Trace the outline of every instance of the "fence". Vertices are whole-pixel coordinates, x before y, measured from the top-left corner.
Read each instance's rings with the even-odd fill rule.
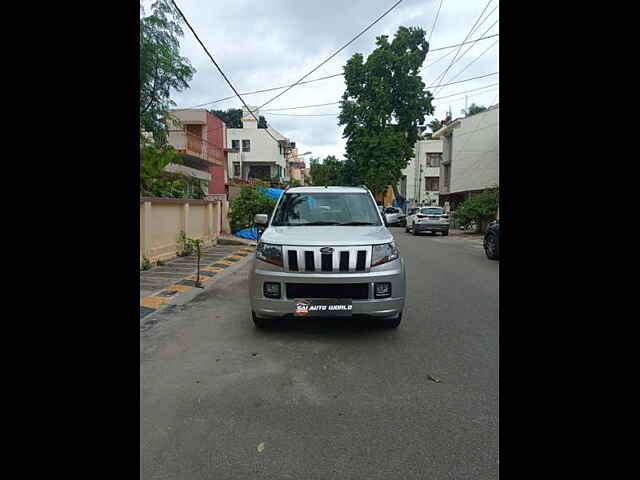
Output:
[[[202,239],[206,245],[211,245],[216,243],[221,231],[223,208],[222,202],[192,199],[177,199],[145,197],[140,199],[140,259],[141,265],[145,256],[151,262],[174,258],[180,249],[179,237],[182,230],[188,238]]]

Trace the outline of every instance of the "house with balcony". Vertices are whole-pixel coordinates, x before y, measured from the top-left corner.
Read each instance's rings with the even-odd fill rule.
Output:
[[[442,140],[443,152],[440,170],[440,179],[439,204],[453,210],[470,195],[499,185],[499,103],[485,111],[466,117],[455,119],[437,131],[433,133],[433,138]]]
[[[275,178],[286,180],[288,178],[287,163],[288,152],[292,147],[292,142],[278,131],[270,127],[266,129],[258,128],[256,120],[246,108],[243,107],[242,128],[226,128],[227,135],[226,144],[228,151],[227,169],[230,177],[244,180],[257,179],[269,182]],[[254,113],[256,118],[259,118],[259,113],[255,107],[250,106]],[[268,130],[274,138],[269,135],[266,130]]]
[[[226,199],[226,185],[227,181],[226,158],[228,153],[225,148],[226,140],[226,127],[223,121],[204,109],[177,109],[170,111],[174,121],[170,121],[168,141],[178,152],[182,162],[181,164],[171,164],[165,169],[168,171],[179,172],[199,178],[206,183],[205,194],[211,198]]]
[[[398,191],[407,201],[409,207],[421,205],[438,205],[440,186],[440,165],[442,160],[443,144],[442,140],[418,140],[415,145],[413,157],[402,172],[402,176],[398,184]]]

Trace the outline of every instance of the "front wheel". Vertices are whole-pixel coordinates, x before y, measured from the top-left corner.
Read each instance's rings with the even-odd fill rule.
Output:
[[[417,229],[416,231],[415,222],[412,226],[412,234],[415,236],[419,235],[418,234]]]
[[[446,231],[442,231],[442,236],[448,236],[448,232],[449,233],[447,229]]]
[[[387,329],[391,329],[396,328],[400,325],[402,318],[402,311],[398,316],[397,318],[385,318],[381,320],[381,324],[383,328]]]
[[[485,253],[488,259],[494,260],[498,260],[498,254],[496,240],[495,235],[492,234],[487,237],[484,244]]]
[[[257,317],[254,311],[251,311],[251,314],[253,322],[256,328],[261,329],[265,329],[273,326],[273,321],[270,319],[265,319]]]

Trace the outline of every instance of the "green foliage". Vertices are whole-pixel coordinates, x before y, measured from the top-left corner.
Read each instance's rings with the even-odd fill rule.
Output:
[[[159,258],[156,262],[156,265],[158,266],[162,266],[166,263],[161,260]]]
[[[292,187],[297,187],[301,186],[301,182],[296,179],[290,179],[289,183],[289,187],[294,188]]]
[[[169,108],[175,104],[170,98],[171,89],[180,92],[189,87],[188,83],[192,78],[196,70],[192,66],[187,58],[180,56],[178,38],[183,36],[183,32],[180,26],[180,17],[168,0],[156,0],[151,6],[151,15],[145,16],[142,1],[140,7],[141,16],[139,21],[140,31],[140,130],[150,132],[158,143],[165,143],[167,134],[167,123]]]
[[[456,220],[460,226],[467,228],[474,224],[482,231],[484,231],[488,222],[495,219],[499,204],[499,188],[495,187],[479,193],[472,194],[458,206],[454,213]]]
[[[190,250],[196,253],[197,261],[197,269],[196,276],[195,287],[202,288],[202,285],[200,281],[200,262],[202,250],[204,243],[205,242],[201,239],[186,238],[185,236],[185,244],[188,245]]]
[[[189,238],[187,238],[185,233],[182,229],[178,235],[178,246],[181,247],[176,253],[178,257],[190,256],[193,252],[193,244],[191,243]]]
[[[159,145],[152,140],[143,136],[141,140],[140,161],[140,195],[167,198],[191,198],[200,199],[205,197],[206,182],[195,177],[177,172],[164,172],[165,167],[171,163],[178,164],[183,163],[173,148],[169,144]]]
[[[486,111],[488,110],[488,108],[480,105],[476,105],[475,103],[472,103],[467,110],[462,109],[461,113],[466,116],[474,115],[474,114]]]
[[[243,109],[228,109],[226,110],[209,110],[209,114],[210,113],[215,116],[222,120],[226,124],[227,128],[243,128],[242,123]],[[264,116],[260,115],[258,118],[258,128],[267,128],[268,126],[267,122]]]
[[[310,159],[310,172],[312,183],[317,186],[330,185],[336,185],[353,186],[362,184],[357,168],[353,160],[338,160],[334,155],[327,156],[320,164],[319,158],[314,158]]]
[[[252,187],[248,185],[241,186],[240,195],[231,201],[229,215],[232,232],[253,226],[253,222],[255,214],[266,214],[271,215],[277,201],[269,197],[258,191],[258,188],[265,188],[265,184],[259,183],[257,187]]]
[[[151,268],[151,264],[149,260],[146,256],[143,256],[143,260],[140,268],[143,271],[149,270]]]
[[[425,116],[433,114],[432,94],[425,90],[425,85],[419,73],[429,48],[424,29],[400,26],[392,42],[384,35],[376,38],[377,47],[364,62],[362,54],[355,54],[347,63],[344,69],[346,88],[342,98],[339,124],[344,126],[343,135],[347,140],[347,160],[353,162],[348,168],[349,179],[354,183],[365,183],[374,194],[385,192],[388,185],[396,186],[403,170],[413,155],[413,147],[419,136],[418,126],[424,122]],[[319,184],[313,176],[314,184]]]

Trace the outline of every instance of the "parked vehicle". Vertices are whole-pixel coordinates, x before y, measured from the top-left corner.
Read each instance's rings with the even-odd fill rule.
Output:
[[[337,187],[297,187],[286,190],[278,201],[271,219],[265,214],[256,215],[255,222],[266,226],[257,247],[250,273],[249,288],[252,319],[258,329],[270,326],[275,319],[284,317],[341,316],[363,315],[379,320],[385,327],[396,328],[401,322],[405,296],[405,266],[399,252],[370,191],[364,187]]]
[[[394,207],[384,207],[382,212],[385,217],[387,221],[387,226],[406,226],[406,217],[402,210],[398,208]]]
[[[428,231],[435,233],[436,232],[441,232],[443,236],[447,236],[449,231],[450,224],[448,215],[442,207],[431,206],[427,207],[422,207],[417,209],[407,217],[405,231],[410,232],[416,235],[421,232]]]
[[[488,227],[484,237],[484,247],[487,258],[494,260],[499,260],[499,220],[494,220]]]

